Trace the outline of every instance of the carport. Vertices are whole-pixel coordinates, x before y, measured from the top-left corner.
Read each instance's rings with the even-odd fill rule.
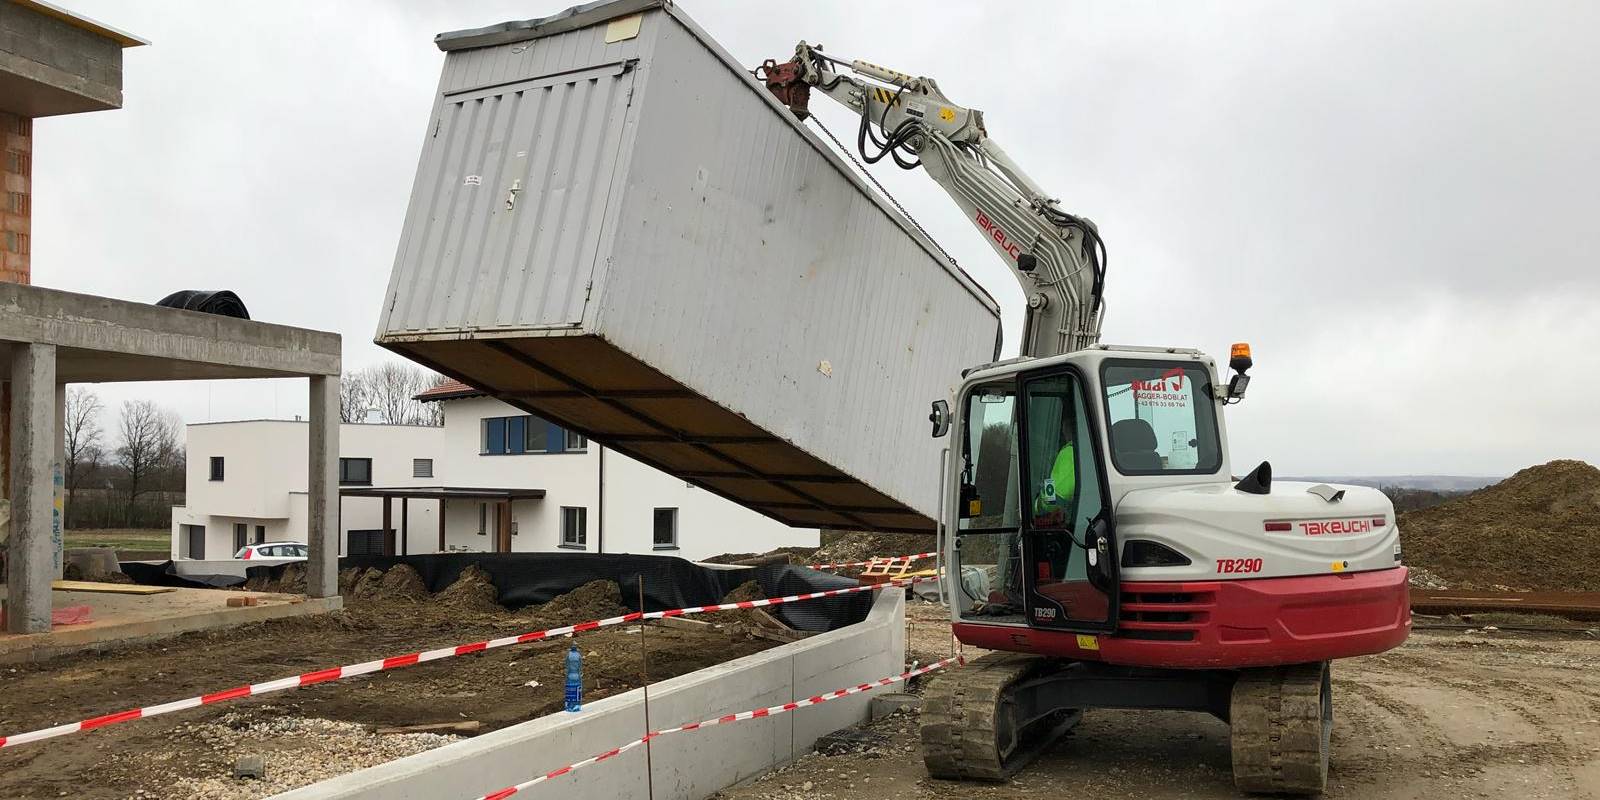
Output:
[[[438,516],[438,552],[446,552],[446,503],[450,500],[468,500],[494,504],[497,522],[493,552],[511,552],[511,505],[514,500],[543,499],[547,492],[543,489],[531,489],[456,487],[346,487],[340,489],[340,497],[377,497],[383,500],[382,511],[383,555],[407,555],[408,509],[410,500],[438,500],[440,504]],[[392,524],[392,500],[400,498],[400,523],[397,553],[396,530]]]

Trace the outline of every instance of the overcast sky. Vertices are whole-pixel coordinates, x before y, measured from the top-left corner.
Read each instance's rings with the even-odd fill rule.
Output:
[[[1251,341],[1257,362],[1250,397],[1227,414],[1236,472],[1270,458],[1280,474],[1501,474],[1561,456],[1600,462],[1600,233],[1600,110],[1594,80],[1600,73],[1600,5],[1588,3],[873,3],[824,1],[784,4],[685,0],[683,8],[747,65],[788,56],[799,39],[936,80],[953,100],[985,111],[989,133],[1069,210],[1095,219],[1110,249],[1105,341],[1201,347],[1225,360],[1229,342]],[[40,285],[150,302],[180,287],[236,290],[257,319],[341,332],[347,368],[388,357],[371,343],[443,57],[430,41],[437,32],[556,13],[568,2],[149,2],[70,0],[68,7],[154,42],[126,53],[124,110],[41,120],[35,126],[33,280]],[[997,258],[945,195],[923,175],[887,167],[876,174],[1003,305],[1012,348],[1023,297]],[[101,385],[108,407],[137,396],[157,398],[191,422],[305,413],[304,381]],[[828,107],[824,119],[847,131],[852,118]]]

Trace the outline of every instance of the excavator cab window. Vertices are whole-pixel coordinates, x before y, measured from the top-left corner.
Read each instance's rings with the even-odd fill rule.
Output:
[[[956,527],[960,594],[956,598],[964,617],[981,617],[989,621],[1024,623],[1024,606],[1018,477],[1017,394],[1014,379],[973,388],[964,400],[959,485],[959,523]]]
[[[1113,628],[1116,591],[1114,554],[1100,466],[1087,398],[1076,371],[1048,374],[1025,381],[1020,416],[1022,484],[1027,493],[1023,542],[1026,611],[1030,625],[1085,630]]]

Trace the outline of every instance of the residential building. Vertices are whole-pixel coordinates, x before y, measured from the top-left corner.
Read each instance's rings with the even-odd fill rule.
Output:
[[[386,553],[576,551],[614,553],[665,553],[693,559],[729,552],[762,552],[781,546],[817,546],[819,531],[786,526],[460,384],[450,381],[418,397],[444,406],[443,427],[348,424],[341,425],[341,554]],[[173,509],[173,557],[228,558],[247,541],[298,539],[304,532],[304,453],[306,426],[300,422],[262,420],[188,425],[187,506]]]

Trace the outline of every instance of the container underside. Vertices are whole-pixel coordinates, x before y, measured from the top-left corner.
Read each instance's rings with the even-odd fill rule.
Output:
[[[511,405],[580,432],[601,444],[789,525],[899,532],[933,533],[934,521],[692,390],[598,337],[540,335],[504,338],[383,340],[380,345],[461,381]]]

